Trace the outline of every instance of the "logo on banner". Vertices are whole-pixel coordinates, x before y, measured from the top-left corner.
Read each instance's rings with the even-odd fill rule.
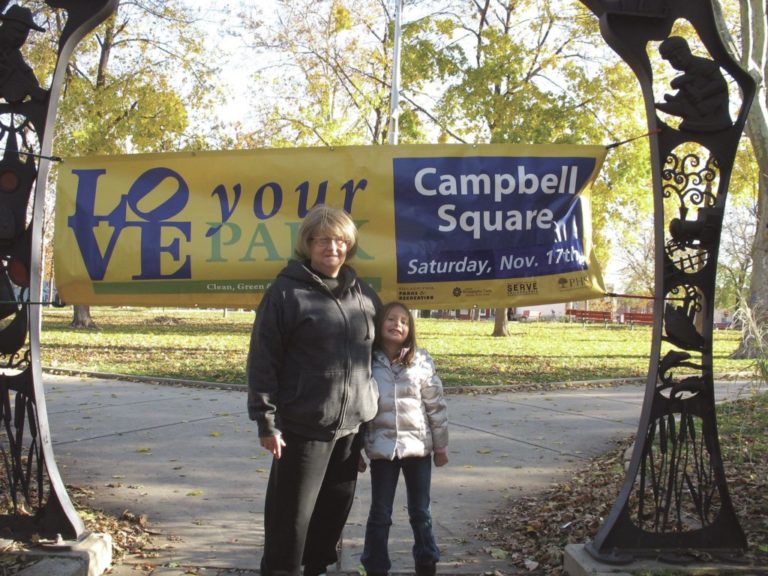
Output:
[[[539,293],[538,284],[536,280],[529,280],[525,281],[521,281],[507,284],[507,295],[512,296],[535,295]]]
[[[490,296],[493,292],[490,288],[483,288],[465,287],[464,289],[456,288],[454,291],[454,295],[458,295],[462,296],[466,298],[473,298]],[[458,291],[458,294],[455,292]]]
[[[167,168],[155,168],[145,171],[118,200],[113,209],[109,213],[97,214],[95,209],[98,179],[106,173],[106,169],[82,170],[72,170],[78,178],[75,213],[68,218],[68,225],[72,230],[89,276],[93,280],[102,280],[110,263],[116,244],[125,231],[133,229],[138,230],[140,259],[140,273],[131,277],[137,280],[180,279],[191,279],[191,259],[189,254],[182,254],[182,242],[189,243],[191,239],[191,222],[180,222],[171,220],[184,209],[189,199],[189,189],[183,178],[176,172]],[[178,263],[175,269],[166,272],[162,270],[161,261],[163,254],[169,255],[174,262]],[[158,187],[170,185],[173,192],[153,194]]]
[[[417,290],[400,290],[398,294],[398,300],[405,302],[418,302],[429,301],[434,300],[434,296],[427,293],[427,291],[423,289]]]
[[[572,278],[560,277],[558,280],[558,287],[560,291],[581,290],[581,289],[591,287],[592,283],[589,275],[580,275]]]

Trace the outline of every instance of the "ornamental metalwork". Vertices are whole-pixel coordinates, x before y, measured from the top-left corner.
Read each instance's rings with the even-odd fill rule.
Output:
[[[59,10],[65,22],[58,40],[57,62],[48,88],[43,88],[23,55],[23,49],[30,35],[44,32],[31,9],[21,4],[8,5],[8,0],[0,0],[0,498],[3,512],[0,516],[0,529],[5,537],[28,538],[33,534],[48,537],[80,538],[84,533],[83,523],[72,505],[58,470],[52,449],[42,379],[40,348],[42,284],[42,236],[46,183],[51,161],[53,129],[61,88],[69,58],[78,41],[115,10],[118,0],[47,0],[48,7]]]
[[[755,81],[730,58],[717,31],[710,1],[703,0],[582,0],[600,19],[601,31],[608,44],[631,66],[639,81],[645,103],[650,136],[654,202],[656,275],[653,340],[643,408],[633,452],[621,491],[610,513],[587,549],[596,559],[609,563],[626,563],[645,555],[684,562],[704,551],[711,555],[737,556],[746,549],[746,540],[730,500],[719,444],[714,394],[712,346],[716,265],[729,182],[737,147],[755,91]],[[654,66],[670,65],[677,74],[668,85],[654,76]],[[729,88],[728,77],[737,88]]]

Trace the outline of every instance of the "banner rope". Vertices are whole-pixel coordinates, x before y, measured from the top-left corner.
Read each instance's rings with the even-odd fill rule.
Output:
[[[622,294],[613,292],[609,292],[605,294],[607,297],[630,298],[638,299],[655,300],[659,299],[653,295],[647,296],[649,295],[631,294]]]
[[[669,298],[658,298],[655,296],[649,296],[637,294],[626,294],[611,292],[607,292],[603,297],[610,297],[634,299],[655,300],[659,299],[665,301],[682,301],[686,299],[681,297]],[[0,300],[0,305],[14,305],[18,306],[29,305],[38,305],[60,307],[68,306],[71,304],[40,301],[35,301],[31,302],[25,301],[16,301]]]
[[[624,294],[609,292],[604,295],[607,297],[612,297],[634,299],[654,300],[669,301],[683,301],[687,299],[680,297],[668,298],[653,296],[654,295],[649,296],[637,294]]]
[[[9,150],[6,148],[0,148],[1,151],[6,152],[10,151],[11,152],[16,153],[20,155],[32,156],[37,158],[50,160],[56,162],[64,162],[64,158],[57,156],[50,156],[29,152],[17,150]]]
[[[636,140],[658,134],[662,131],[658,128],[641,135],[637,136],[621,141],[606,145],[606,149],[609,150]]]

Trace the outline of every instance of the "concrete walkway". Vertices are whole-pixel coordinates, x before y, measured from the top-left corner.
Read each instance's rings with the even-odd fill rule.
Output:
[[[159,558],[133,560],[112,570],[114,575],[135,574],[130,563],[158,565],[155,574],[184,574],[183,567],[205,568],[206,574],[258,570],[263,532],[263,501],[271,458],[259,445],[256,427],[246,416],[245,391],[177,386],[47,375],[46,394],[55,455],[65,483],[94,489],[93,505],[118,515],[126,511],[147,516],[152,529],[162,535],[153,538],[162,549]],[[635,433],[643,399],[642,384],[617,387],[537,393],[503,393],[491,395],[448,395],[450,428],[449,465],[433,471],[433,513],[436,536],[443,555],[438,572],[478,574],[496,570],[506,573],[516,572],[506,561],[492,558],[488,544],[478,538],[477,522],[503,507],[505,499],[545,490],[590,459],[614,447],[616,441]],[[358,566],[370,497],[370,481],[367,473],[361,475],[355,501],[344,536],[342,558],[337,571],[354,572]],[[405,489],[400,485],[390,545],[394,573],[412,570],[410,551],[412,540],[405,507]],[[736,396],[745,384],[733,382],[717,385],[718,399]]]

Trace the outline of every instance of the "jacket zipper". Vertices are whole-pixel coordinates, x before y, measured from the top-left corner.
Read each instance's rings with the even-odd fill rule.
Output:
[[[352,363],[351,359],[350,344],[351,336],[350,331],[349,320],[342,307],[340,299],[334,296],[337,305],[344,321],[345,327],[346,368],[345,373],[345,378],[340,418],[339,424],[334,435],[344,428],[349,397]]]
[[[322,284],[324,289],[329,296],[334,300],[344,321],[345,329],[345,336],[344,341],[346,356],[346,364],[343,393],[339,423],[334,433],[334,438],[339,431],[343,429],[346,417],[346,412],[349,399],[349,390],[350,386],[352,362],[351,363],[350,340],[351,338],[349,326],[349,320],[343,309],[340,298],[336,297],[330,289],[323,282]]]

